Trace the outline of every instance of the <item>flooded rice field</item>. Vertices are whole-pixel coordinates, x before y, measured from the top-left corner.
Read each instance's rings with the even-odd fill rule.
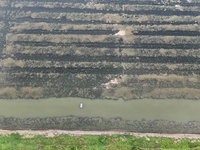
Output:
[[[61,0],[12,0],[1,0],[0,5],[0,129],[56,129],[79,130],[120,130],[140,132],[190,133],[200,133],[200,121],[199,117],[200,95],[200,2],[196,0],[121,0],[75,0],[71,1]]]

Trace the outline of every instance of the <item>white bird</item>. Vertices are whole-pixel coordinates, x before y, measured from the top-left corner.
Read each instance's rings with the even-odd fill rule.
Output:
[[[80,107],[82,109],[84,106],[83,102],[82,104],[81,102],[79,105],[79,109]]]

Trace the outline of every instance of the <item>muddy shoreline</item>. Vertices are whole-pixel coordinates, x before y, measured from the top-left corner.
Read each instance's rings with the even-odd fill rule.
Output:
[[[44,135],[47,137],[51,137],[62,134],[66,134],[74,136],[89,135],[106,135],[121,134],[125,134],[132,135],[138,137],[165,137],[177,139],[184,138],[194,139],[198,139],[200,138],[200,134],[176,134],[152,133],[138,133],[134,132],[116,131],[86,131],[76,130],[72,131],[66,130],[0,130],[0,135],[6,135],[14,133],[18,133],[21,135],[29,135],[32,137],[31,135]]]

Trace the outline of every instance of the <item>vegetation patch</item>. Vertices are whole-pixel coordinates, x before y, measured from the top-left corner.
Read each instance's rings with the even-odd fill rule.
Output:
[[[101,150],[109,150],[113,149],[118,150],[118,149],[123,150],[142,150],[147,149],[151,150],[155,149],[162,150],[176,149],[183,150],[190,149],[195,150],[200,149],[200,139],[192,139],[184,138],[180,139],[178,138],[156,137],[138,137],[128,134],[124,134],[120,135],[116,134],[112,135],[87,135],[75,136],[64,134],[56,135],[48,137],[44,135],[21,135],[18,133],[13,133],[8,135],[1,135],[0,140],[1,150],[56,150],[54,149],[61,150],[88,150],[92,149]]]

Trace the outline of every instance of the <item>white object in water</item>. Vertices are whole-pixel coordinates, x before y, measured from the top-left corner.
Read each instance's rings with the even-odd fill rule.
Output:
[[[84,105],[83,103],[80,103],[79,106],[81,109],[85,106]]]

